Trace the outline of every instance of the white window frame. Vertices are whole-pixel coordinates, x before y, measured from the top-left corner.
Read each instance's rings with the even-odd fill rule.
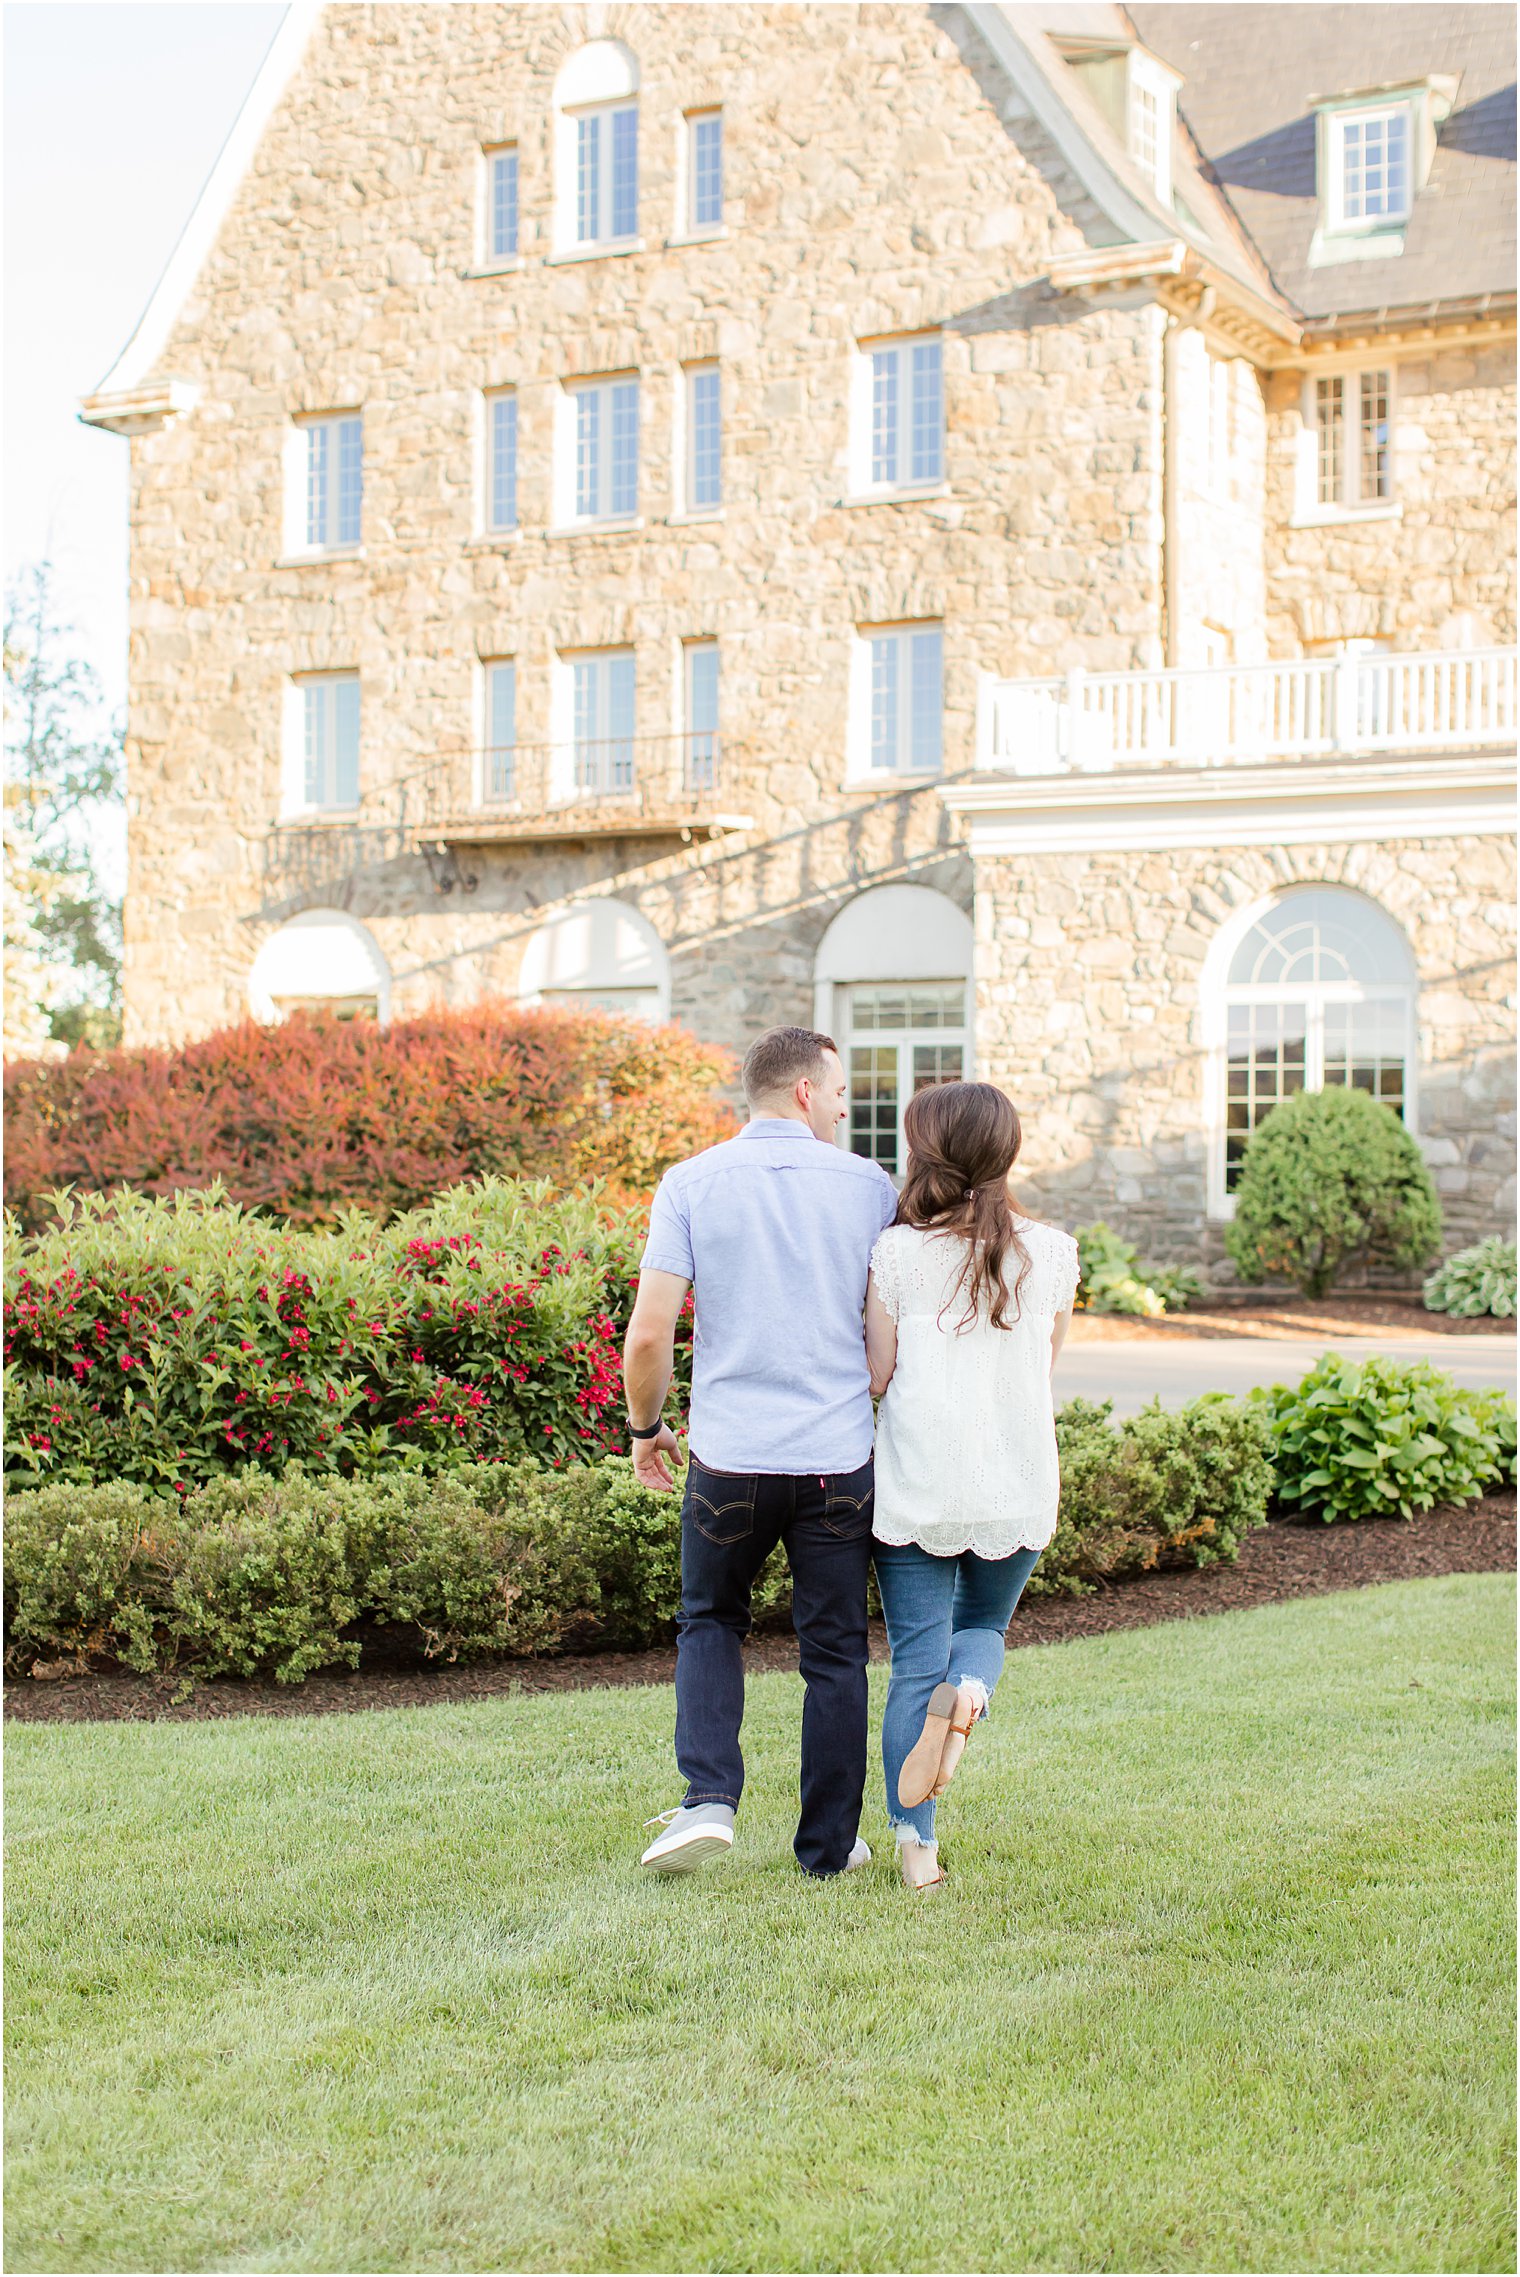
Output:
[[[639,694],[637,652],[631,644],[598,648],[573,648],[558,652],[552,676],[552,751],[550,797],[554,804],[582,804],[606,798],[631,797],[639,788],[642,773],[638,723]],[[607,669],[615,662],[632,666],[632,732],[616,733],[610,717],[612,686]],[[591,702],[603,732],[583,737],[584,718],[578,716],[578,667],[599,668],[604,677],[601,689],[592,693]],[[631,748],[626,758],[611,746],[626,744]],[[583,742],[593,746],[583,759]]]
[[[363,707],[361,675],[353,669],[295,674],[286,682],[282,741],[283,749],[281,817],[286,820],[303,817],[350,817],[359,811],[363,790]],[[308,691],[323,691],[326,735],[337,740],[337,695],[326,693],[340,686],[353,688],[356,703],[353,800],[347,801],[312,799],[309,792],[307,743],[309,707]]]
[[[726,195],[726,130],[722,106],[708,105],[690,110],[683,115],[682,129],[681,230],[686,239],[694,241],[723,234],[725,227]],[[698,130],[703,124],[717,121],[719,190],[718,211],[715,217],[699,219],[697,213],[698,169],[697,158]]]
[[[680,762],[682,794],[698,797],[718,792],[722,781],[722,670],[720,644],[716,638],[693,638],[682,643],[680,674],[679,715],[682,725]],[[711,727],[698,724],[696,680],[699,659],[711,659],[715,680],[713,721]]]
[[[968,1080],[972,1072],[972,980],[952,974],[935,979],[860,981],[835,986],[835,1018],[848,1087],[853,1085],[853,1055],[856,1049],[895,1050],[897,1103],[895,1163],[887,1167],[889,1176],[900,1180],[906,1166],[905,1113],[913,1088],[915,1048],[936,1045],[960,1050],[961,1076],[947,1080]],[[856,991],[867,989],[901,989],[905,996],[958,986],[964,994],[962,1023],[952,1027],[916,1027],[909,1023],[893,1028],[857,1028],[854,1021]],[[847,1116],[841,1130],[841,1144],[854,1152],[854,1088],[847,1088]],[[848,1015],[842,1022],[837,1017],[841,1009]]]
[[[943,331],[937,329],[858,342],[851,375],[850,485],[853,496],[861,502],[940,494],[945,489],[948,442],[946,414],[946,364]],[[915,477],[911,474],[914,420],[918,394],[913,375],[913,350],[933,345],[938,350],[938,469],[934,474]],[[896,430],[895,471],[889,479],[879,478],[876,467],[879,368],[877,358],[896,358]]]
[[[1153,187],[1160,203],[1169,206],[1172,200],[1177,76],[1156,58],[1137,48],[1129,52],[1125,97],[1125,136],[1128,153]],[[1148,105],[1153,125],[1154,147],[1148,151],[1143,145],[1152,138],[1145,130]]]
[[[1401,230],[1407,222],[1413,205],[1418,123],[1414,101],[1349,106],[1325,112],[1325,129],[1328,140],[1328,191],[1325,224],[1327,233],[1342,237]],[[1373,214],[1348,215],[1346,211],[1345,166],[1345,128],[1402,119],[1404,130],[1404,197],[1401,207]]]
[[[517,388],[510,386],[487,391],[480,399],[479,500],[477,523],[480,536],[488,538],[507,538],[517,533],[521,525],[519,485],[521,466],[521,409]],[[512,510],[510,520],[496,519],[497,427],[497,405],[510,404],[513,408],[513,443]]]
[[[287,431],[283,455],[285,508],[283,552],[286,558],[314,560],[357,556],[362,550],[364,505],[364,424],[362,411],[350,410],[296,415]],[[335,537],[314,541],[309,534],[313,439],[317,432],[326,435],[327,469],[327,508],[330,526],[337,528],[340,502],[339,488],[345,431],[357,430],[359,449],[359,509],[357,534],[340,540]]]
[[[1319,521],[1385,516],[1398,511],[1396,439],[1397,431],[1397,366],[1391,362],[1362,364],[1305,373],[1301,403],[1303,439],[1297,520]],[[1388,487],[1385,497],[1363,495],[1363,435],[1361,405],[1363,379],[1381,377],[1386,388]],[[1320,496],[1320,473],[1323,442],[1319,388],[1330,381],[1341,383],[1341,461],[1338,496],[1329,500]],[[1355,404],[1354,415],[1348,417],[1348,401]]]
[[[579,107],[566,113],[571,133],[571,209],[568,216],[567,243],[582,254],[634,246],[639,240],[640,181],[639,106],[637,95]],[[634,187],[632,227],[616,229],[614,148],[617,138],[616,119],[630,115],[634,122]],[[593,122],[596,145],[596,176],[592,232],[582,232],[581,154],[584,144],[582,126]]]
[[[936,780],[944,771],[944,620],[935,618],[858,626],[853,639],[850,665],[847,787]],[[914,697],[912,637],[932,632],[939,636],[939,755],[933,766],[911,763],[912,718]],[[899,644],[898,687],[897,761],[893,766],[876,765],[874,743],[876,657],[872,644],[889,639]]]
[[[518,765],[518,672],[516,656],[499,656],[480,659],[478,690],[479,730],[473,788],[474,806],[494,811],[513,810],[521,805],[521,783]],[[500,738],[502,687],[510,690],[510,736]],[[499,754],[509,754],[504,763]]]
[[[478,235],[478,260],[480,267],[510,269],[519,265],[521,242],[521,158],[519,145],[514,139],[482,146],[480,223]],[[495,240],[497,164],[511,158],[515,171],[513,206],[513,241],[510,248],[499,248]]]
[[[681,377],[681,428],[678,461],[680,511],[687,516],[718,515],[723,507],[723,413],[721,367],[716,360],[683,366]],[[697,495],[696,406],[698,381],[709,378],[716,382],[718,409],[718,460],[716,496],[700,500]]]
[[[1232,983],[1228,975],[1236,952],[1254,927],[1295,894],[1291,886],[1268,895],[1235,914],[1212,942],[1201,984],[1207,1209],[1209,1219],[1226,1223],[1235,1216],[1235,1197],[1227,1191],[1228,1081],[1229,1011],[1239,1006],[1302,1005],[1306,1010],[1304,1091],[1321,1091],[1324,1086],[1324,1014],[1330,1005],[1380,1002],[1404,1007],[1404,1129],[1419,1136],[1418,978],[1387,982],[1314,982]],[[1328,885],[1324,889],[1357,898],[1354,890]]]
[[[644,404],[641,374],[629,371],[564,381],[555,408],[555,524],[562,531],[633,527],[637,524],[639,493],[643,476],[642,425]],[[598,419],[598,501],[605,505],[612,496],[612,459],[613,389],[632,386],[636,392],[635,428],[636,438],[634,497],[632,508],[582,513],[580,507],[581,400],[589,394],[601,397]]]

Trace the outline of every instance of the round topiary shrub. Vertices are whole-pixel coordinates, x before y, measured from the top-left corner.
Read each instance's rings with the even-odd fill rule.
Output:
[[[1309,1296],[1324,1296],[1349,1264],[1367,1262],[1410,1272],[1428,1264],[1441,1239],[1441,1212],[1430,1173],[1412,1137],[1391,1110],[1360,1091],[1337,1088],[1295,1095],[1271,1110],[1248,1143],[1225,1248],[1245,1281],[1287,1278]]]

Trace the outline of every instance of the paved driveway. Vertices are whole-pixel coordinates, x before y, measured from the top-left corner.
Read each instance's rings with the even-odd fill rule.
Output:
[[[1360,1359],[1381,1352],[1405,1361],[1427,1359],[1464,1384],[1482,1388],[1515,1386],[1516,1345],[1510,1337],[1481,1335],[1382,1339],[1372,1336],[1295,1341],[1280,1339],[1202,1339],[1161,1343],[1067,1343],[1056,1365],[1055,1383],[1057,1402],[1075,1397],[1113,1400],[1115,1414],[1132,1414],[1156,1396],[1170,1407],[1214,1389],[1241,1394],[1255,1385],[1297,1381],[1329,1349]]]

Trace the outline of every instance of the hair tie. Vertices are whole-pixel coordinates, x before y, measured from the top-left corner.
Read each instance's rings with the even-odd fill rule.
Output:
[[[962,1197],[963,1202],[974,1200],[978,1188],[973,1186],[964,1191]]]

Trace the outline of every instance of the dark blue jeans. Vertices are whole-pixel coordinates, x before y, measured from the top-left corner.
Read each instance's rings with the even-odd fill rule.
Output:
[[[744,1702],[743,1641],[750,1629],[753,1578],[778,1542],[784,1543],[792,1578],[793,1617],[805,1687],[801,1748],[801,1811],[794,1847],[799,1863],[810,1875],[827,1876],[843,1870],[858,1832],[867,1756],[867,1580],[870,1566],[874,1478],[872,1461],[850,1474],[798,1476],[717,1472],[689,1458],[682,1516],[682,1593],[676,1673],[676,1754],[689,1803],[741,1801],[744,1775],[740,1738]]]

